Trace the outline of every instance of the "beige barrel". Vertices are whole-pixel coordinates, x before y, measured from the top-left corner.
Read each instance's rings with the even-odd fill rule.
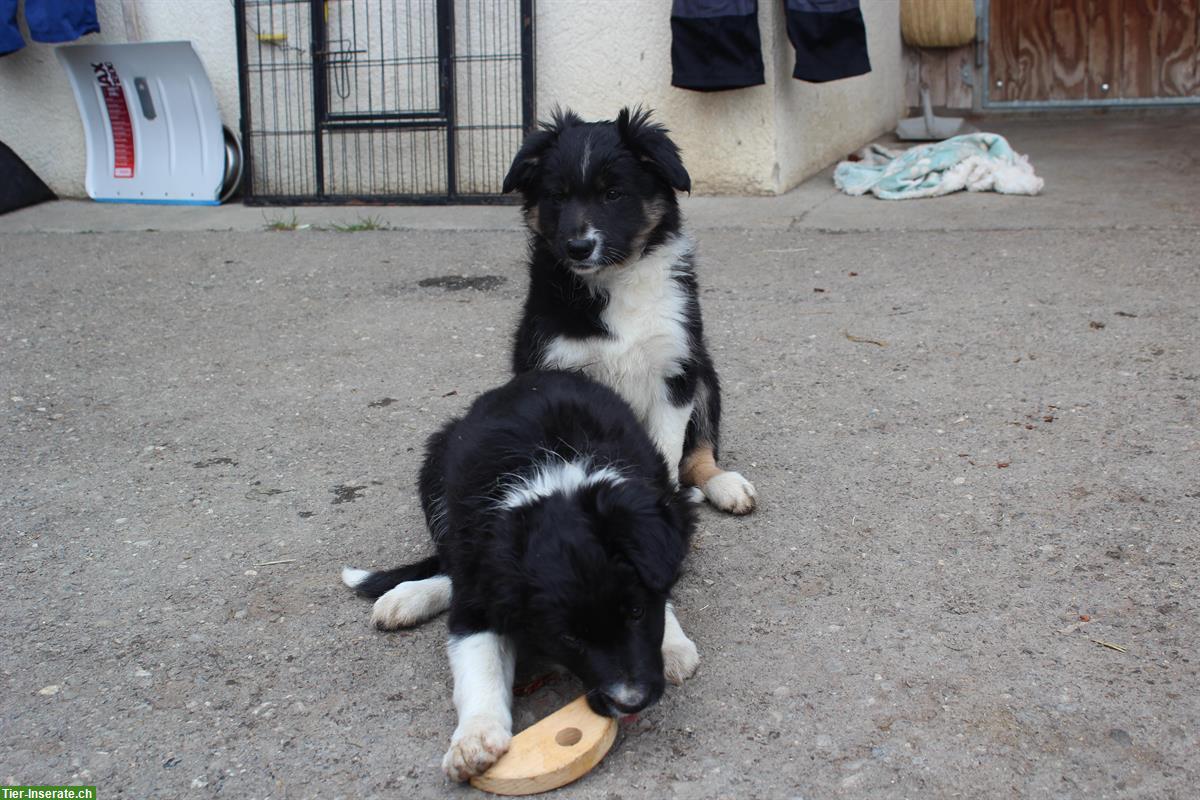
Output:
[[[900,21],[903,40],[912,47],[958,47],[969,43],[975,39],[975,17],[974,0],[901,0],[900,11]]]

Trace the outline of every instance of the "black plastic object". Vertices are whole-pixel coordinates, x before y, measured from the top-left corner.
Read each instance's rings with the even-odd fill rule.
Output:
[[[142,110],[143,114],[147,120],[154,120],[157,116],[151,94],[149,90],[148,83],[144,77],[136,77],[134,80],[134,85]]]
[[[0,214],[57,198],[49,188],[23,161],[11,148],[0,141]]]

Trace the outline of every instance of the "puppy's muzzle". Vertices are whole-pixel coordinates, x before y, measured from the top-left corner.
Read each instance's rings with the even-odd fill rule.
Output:
[[[589,704],[593,710],[602,715],[615,717],[635,714],[656,702],[661,694],[661,690],[656,691],[654,687],[648,684],[638,684],[623,683],[608,686],[588,694]]]
[[[596,247],[596,238],[573,238],[568,240],[566,244],[566,253],[572,259],[578,262],[586,261],[592,257]]]

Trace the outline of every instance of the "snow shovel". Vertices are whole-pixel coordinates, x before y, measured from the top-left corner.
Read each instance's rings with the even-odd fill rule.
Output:
[[[87,159],[85,189],[94,200],[107,202],[218,205],[228,179],[229,152],[215,95],[201,59],[189,41],[70,45],[56,48],[55,53],[69,77],[83,124]]]
[[[967,123],[961,118],[938,117],[933,114],[928,86],[923,84],[919,90],[923,115],[902,120],[897,124],[896,135],[900,140],[944,140],[958,135],[977,132],[977,128]]]

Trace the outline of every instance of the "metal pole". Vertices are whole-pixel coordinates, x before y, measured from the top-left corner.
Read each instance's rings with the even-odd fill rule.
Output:
[[[437,6],[438,20],[438,58],[440,70],[440,102],[446,121],[446,167],[447,195],[451,200],[457,196],[456,148],[455,70],[454,53],[455,37],[454,0],[438,0]]]
[[[320,197],[325,195],[323,127],[327,114],[327,88],[326,55],[327,39],[325,9],[325,0],[311,0],[311,44],[313,79],[313,110],[314,156],[316,195]]]

